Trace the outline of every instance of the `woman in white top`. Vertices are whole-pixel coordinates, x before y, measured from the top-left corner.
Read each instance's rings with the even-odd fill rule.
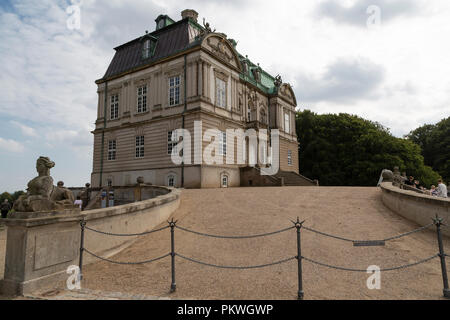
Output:
[[[79,195],[78,195],[76,200],[74,201],[74,205],[79,205],[79,208],[82,209],[82,204],[83,204],[82,200],[81,200]]]

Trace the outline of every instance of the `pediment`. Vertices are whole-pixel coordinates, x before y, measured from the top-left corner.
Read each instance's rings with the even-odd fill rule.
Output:
[[[215,33],[210,33],[203,39],[202,46],[210,52],[216,57],[220,60],[232,65],[237,69],[241,70],[241,64],[239,60],[238,55],[236,51],[233,47],[231,43],[221,34]]]
[[[283,83],[280,87],[278,91],[279,96],[280,96],[291,102],[293,105],[297,105],[296,100],[295,94],[290,84],[286,83]]]

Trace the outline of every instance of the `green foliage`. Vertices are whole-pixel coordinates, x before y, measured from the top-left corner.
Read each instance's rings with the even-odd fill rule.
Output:
[[[1,203],[5,200],[3,199],[8,199],[8,200],[11,204],[18,199],[20,195],[25,194],[25,192],[21,190],[20,191],[16,191],[12,194],[11,194],[7,192],[3,192],[0,196],[0,203]]]
[[[431,167],[440,174],[447,183],[450,181],[450,117],[442,120],[434,125],[425,125],[410,132],[406,137],[408,139],[419,145],[421,148],[425,164]]]
[[[389,130],[378,123],[366,120],[356,116],[347,114],[332,114],[318,115],[308,110],[297,113],[296,118],[297,135],[300,144],[299,151],[299,168],[301,173],[312,179],[318,179],[321,185],[372,186],[376,185],[382,170],[387,168],[392,170],[395,166],[415,177],[428,187],[436,182],[439,177],[431,168],[424,165],[423,157],[420,153],[420,147],[416,144],[409,140],[395,137],[390,134]]]

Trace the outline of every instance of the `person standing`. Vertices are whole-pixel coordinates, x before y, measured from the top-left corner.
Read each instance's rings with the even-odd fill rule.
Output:
[[[81,199],[80,195],[77,195],[75,202],[74,200],[74,205],[78,205],[80,209],[82,209],[83,201]]]
[[[1,213],[1,215],[3,219],[7,218],[7,215],[8,213],[11,209],[11,205],[8,200],[9,199],[4,199],[4,200],[0,207]]]
[[[442,179],[440,179],[438,180],[437,195],[438,197],[442,197],[447,198],[447,186],[443,183]]]

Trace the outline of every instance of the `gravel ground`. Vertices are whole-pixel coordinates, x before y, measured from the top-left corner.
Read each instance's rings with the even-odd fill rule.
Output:
[[[183,190],[180,208],[173,214],[180,226],[212,234],[237,235],[271,232],[292,225],[290,219],[306,220],[305,225],[322,231],[354,239],[382,239],[420,227],[389,211],[381,202],[379,188],[345,187],[266,187],[262,188],[242,188]],[[170,257],[153,263],[142,265],[118,265],[100,262],[85,266],[83,288],[108,292],[121,292],[179,299],[297,299],[297,265],[295,260],[279,265],[261,269],[243,270],[226,270],[199,265],[176,257],[176,272],[177,292],[170,294]],[[442,281],[439,259],[437,258],[424,264],[397,271],[381,272],[381,290],[369,290],[365,284],[370,274],[333,270],[303,261],[303,280],[305,299],[442,299]],[[386,247],[353,247],[351,243],[320,236],[306,230],[302,231],[302,255],[326,263],[353,268],[364,269],[373,264],[385,268],[415,262],[435,254],[438,250],[435,231],[433,227],[428,230],[386,243]],[[214,264],[231,265],[252,265],[263,264],[296,255],[296,234],[295,229],[269,237],[240,240],[206,238],[176,229],[175,233],[176,251],[181,254]],[[144,236],[131,246],[112,258],[119,261],[140,261],[165,254],[170,251],[170,234],[168,230]],[[450,253],[450,239],[445,239],[445,246]]]

